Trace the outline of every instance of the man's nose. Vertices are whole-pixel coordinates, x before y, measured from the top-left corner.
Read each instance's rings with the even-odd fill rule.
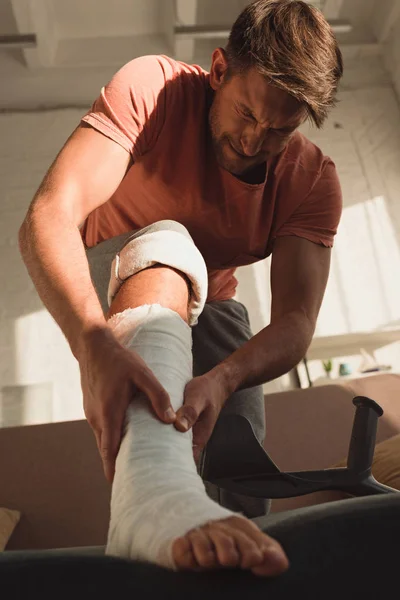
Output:
[[[265,135],[261,136],[247,136],[242,138],[241,143],[243,154],[249,157],[256,156],[260,151],[265,140]]]

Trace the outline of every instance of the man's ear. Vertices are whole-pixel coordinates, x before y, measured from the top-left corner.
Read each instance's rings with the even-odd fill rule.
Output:
[[[221,87],[224,82],[227,73],[228,67],[228,63],[226,53],[223,48],[218,48],[214,50],[212,57],[212,62],[210,70],[210,84],[213,90],[215,91]]]

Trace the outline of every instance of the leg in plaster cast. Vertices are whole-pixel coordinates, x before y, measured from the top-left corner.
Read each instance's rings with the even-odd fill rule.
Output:
[[[203,483],[197,472],[192,450],[192,432],[180,433],[174,426],[161,423],[153,413],[145,397],[138,394],[128,409],[123,438],[117,460],[111,500],[111,515],[107,549],[107,554],[152,562],[168,568],[193,570],[226,567],[241,567],[261,576],[275,576],[286,570],[288,562],[278,542],[261,532],[255,524],[238,514],[221,507],[207,496]],[[108,323],[122,344],[140,354],[170,395],[175,412],[182,405],[185,386],[192,376],[191,329],[188,324],[188,287],[186,279],[181,273],[169,267],[158,266],[138,272],[125,281],[111,304]]]

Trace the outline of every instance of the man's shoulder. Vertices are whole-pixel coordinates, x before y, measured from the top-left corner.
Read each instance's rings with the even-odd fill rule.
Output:
[[[283,157],[283,164],[291,164],[295,163],[309,171],[315,169],[320,170],[326,162],[331,161],[330,157],[326,156],[319,146],[318,146],[310,140],[302,133],[300,131],[296,131],[289,143]]]
[[[191,65],[174,59],[165,55],[146,55],[135,58],[127,63],[119,70],[118,74],[119,80],[125,80],[128,85],[137,85],[148,88],[159,88],[170,82],[179,80],[180,83],[192,85],[196,80],[201,86],[207,78],[208,74],[204,69],[197,65]]]
[[[285,151],[278,161],[275,170],[275,179],[279,196],[287,204],[301,204],[313,189],[317,190],[321,187],[332,189],[339,189],[338,176],[335,164],[330,157],[325,155],[323,151],[298,130],[293,136]]]

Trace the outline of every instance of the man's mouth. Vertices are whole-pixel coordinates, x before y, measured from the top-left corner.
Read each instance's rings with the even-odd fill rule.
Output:
[[[244,159],[248,159],[255,158],[244,154],[236,149],[234,145],[232,144],[230,140],[228,140],[230,146],[237,155]]]

